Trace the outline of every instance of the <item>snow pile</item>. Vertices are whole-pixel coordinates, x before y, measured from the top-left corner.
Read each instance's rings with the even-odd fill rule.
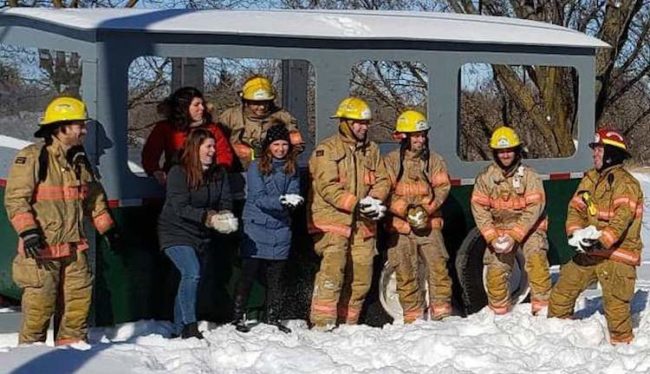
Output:
[[[74,347],[56,349],[45,345],[6,348],[16,344],[16,334],[0,335],[0,358],[0,366],[16,373],[42,372],[43,368],[61,368],[61,372],[101,373],[114,371],[118,363],[121,372],[143,373],[164,372],[187,373],[347,373],[370,372],[393,373],[537,373],[542,372],[565,373],[642,373],[650,371],[650,314],[647,310],[649,290],[638,290],[633,305],[636,339],[631,345],[613,347],[609,344],[600,298],[583,300],[577,315],[583,320],[561,320],[530,316],[530,304],[518,305],[510,315],[496,316],[486,309],[467,318],[452,317],[442,322],[423,321],[410,325],[387,325],[382,328],[363,326],[342,326],[330,333],[309,331],[304,321],[290,321],[289,326],[295,331],[291,334],[282,334],[274,327],[262,324],[254,327],[249,334],[238,333],[230,324],[204,331],[205,341],[170,339],[171,324],[167,322],[143,321],[121,325],[115,328],[93,329],[90,335],[91,347],[84,344]],[[200,329],[207,330],[208,324],[203,322]]]

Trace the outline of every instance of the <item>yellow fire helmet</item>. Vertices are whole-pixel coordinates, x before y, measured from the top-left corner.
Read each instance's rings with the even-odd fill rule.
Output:
[[[73,97],[64,97],[59,97],[54,99],[49,103],[39,124],[39,128],[34,135],[36,137],[43,137],[45,130],[49,129],[49,126],[62,122],[75,121],[86,121],[90,118],[88,118],[86,106],[83,101]]]
[[[347,119],[356,120],[372,120],[372,113],[370,108],[367,102],[361,98],[355,97],[349,97],[341,101],[335,113],[331,118]]]
[[[428,131],[430,127],[427,122],[425,115],[420,112],[413,110],[407,110],[402,113],[398,116],[396,123],[395,132],[400,133],[408,133],[424,131]]]
[[[244,100],[255,101],[267,101],[275,99],[275,91],[269,79],[261,76],[255,76],[248,79],[244,84],[242,88],[241,96]]]
[[[490,148],[496,150],[514,148],[520,146],[521,142],[516,132],[512,128],[505,126],[501,126],[496,129],[493,133],[491,137],[490,144]]]

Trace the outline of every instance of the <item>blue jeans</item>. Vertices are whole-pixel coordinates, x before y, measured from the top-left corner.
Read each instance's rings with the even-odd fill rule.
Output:
[[[197,290],[200,277],[200,268],[197,256],[193,247],[182,245],[169,247],[164,249],[165,254],[169,257],[179,271],[181,276],[175,301],[174,310],[174,324],[179,334],[183,326],[196,321],[196,310]]]

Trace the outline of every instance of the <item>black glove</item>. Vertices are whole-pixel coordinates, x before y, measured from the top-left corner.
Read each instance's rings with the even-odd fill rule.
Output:
[[[253,154],[255,159],[260,158],[262,153],[263,153],[263,150],[261,142],[257,140],[253,140],[251,143],[251,147],[253,150]]]
[[[113,252],[122,252],[125,248],[124,241],[121,234],[117,228],[113,227],[108,231],[104,233],[104,238],[105,237],[109,247]]]
[[[587,252],[590,252],[594,250],[600,249],[603,247],[598,239],[584,239],[581,241],[583,249]]]
[[[86,158],[86,153],[84,148],[82,145],[78,145],[70,148],[66,153],[66,158],[67,160],[70,165],[75,165],[80,163],[84,163]]]
[[[86,151],[82,145],[78,145],[70,148],[66,153],[66,158],[68,162],[73,168],[78,178],[81,176],[81,171],[84,167],[91,172],[93,170],[89,161],[87,157]]]
[[[46,243],[42,233],[39,229],[29,229],[20,234],[23,241],[24,250],[26,258],[32,258],[37,259],[45,248],[46,247]]]

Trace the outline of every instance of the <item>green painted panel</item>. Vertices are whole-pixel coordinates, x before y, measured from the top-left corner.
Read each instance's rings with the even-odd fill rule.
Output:
[[[546,208],[549,219],[549,226],[548,237],[550,249],[549,254],[549,261],[553,264],[563,264],[567,262],[574,256],[575,252],[568,244],[565,228],[567,210],[569,202],[579,183],[579,179],[571,180],[549,181],[544,182],[546,197]]]
[[[2,203],[2,209],[0,209],[0,295],[18,300],[21,296],[21,290],[13,283],[11,275],[11,265],[16,253],[16,249],[18,237],[9,222],[6,211],[4,208],[4,196],[5,188],[0,188],[0,200]]]

